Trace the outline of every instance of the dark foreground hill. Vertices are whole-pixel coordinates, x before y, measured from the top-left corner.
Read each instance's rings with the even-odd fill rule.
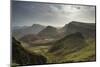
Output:
[[[34,65],[39,64],[37,65],[41,64],[45,64],[47,61],[47,59],[43,56],[32,52],[32,53],[27,50],[21,46],[21,43],[19,42],[14,38],[12,38],[12,63],[14,63],[18,65]]]

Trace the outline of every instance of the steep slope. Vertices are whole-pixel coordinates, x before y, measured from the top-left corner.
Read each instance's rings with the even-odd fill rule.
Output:
[[[45,64],[46,62],[46,58],[44,56],[31,52],[27,51],[26,49],[22,47],[20,42],[18,42],[13,36],[12,41],[12,63],[16,63],[18,65],[28,65],[41,64]]]
[[[41,31],[40,31],[38,35],[41,37],[48,38],[56,38],[58,34],[58,32],[56,28],[51,26],[47,26],[46,28]]]
[[[85,39],[81,33],[77,32],[78,33],[74,33],[67,36],[62,39],[61,39],[53,44],[52,43],[52,47],[48,50],[47,54],[46,54],[49,59],[49,63],[64,63],[67,62],[65,63],[80,62],[95,61],[96,59],[96,53],[95,48],[96,50],[95,41],[96,40],[85,40]]]
[[[68,24],[66,24],[60,29],[62,33],[66,31],[68,26]]]
[[[85,23],[74,21],[70,22],[66,27],[63,28],[67,28],[65,30],[65,35],[68,35],[76,32],[80,32],[84,37],[89,38],[95,38],[96,31],[95,27],[95,23]]]
[[[69,34],[71,35],[66,36],[60,40],[55,43],[53,43],[55,44],[51,47],[50,52],[54,52],[54,53],[59,55],[60,53],[62,55],[67,54],[80,50],[80,49],[85,47],[87,45],[83,36],[81,33],[77,32],[78,33]]]
[[[31,26],[25,26],[19,29],[17,29],[13,31],[12,30],[12,35],[16,37],[18,39],[19,39],[25,35],[32,34],[37,34],[42,30],[46,27],[45,26],[38,24],[34,24]]]
[[[89,62],[96,61],[96,45],[94,40],[90,40],[86,42],[88,43],[88,45],[80,50],[76,52],[63,56],[63,60],[62,58],[61,62]],[[65,61],[65,59],[66,59],[66,60]]]

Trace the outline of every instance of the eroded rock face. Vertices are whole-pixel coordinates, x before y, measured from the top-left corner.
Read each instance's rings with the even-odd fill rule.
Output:
[[[41,64],[45,64],[47,61],[47,60],[44,56],[36,54],[37,53],[32,53],[26,50],[22,47],[20,42],[18,42],[13,36],[12,41],[12,63],[15,63],[19,65],[34,65],[39,64],[37,65]]]

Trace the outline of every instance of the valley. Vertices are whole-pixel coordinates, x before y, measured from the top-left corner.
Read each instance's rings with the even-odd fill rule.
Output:
[[[66,63],[81,62],[96,61],[96,42],[95,38],[96,38],[95,36],[96,32],[95,28],[95,24],[90,24],[79,22],[73,21],[66,25],[68,26],[62,27],[59,31],[58,29],[51,26],[48,26],[46,27],[42,30],[36,34],[32,34],[32,33],[22,36],[21,37],[17,39],[15,34],[15,36],[14,36],[20,43],[21,47],[18,47],[17,50],[20,51],[20,48],[23,47],[25,51],[27,51],[29,53],[44,56],[42,57],[46,58],[46,61],[41,64],[51,64]],[[31,63],[31,59],[29,63],[30,65],[30,63],[33,64],[34,66],[35,61],[36,61],[38,65],[41,62],[37,62],[37,60],[32,61],[32,63]],[[14,63],[16,63],[18,62],[14,61]],[[28,62],[26,61],[25,61],[26,64]],[[20,65],[23,63],[17,63],[20,64]],[[21,52],[23,50],[22,48]],[[13,59],[16,60],[16,59],[17,58]],[[21,34],[20,32],[19,34]],[[14,45],[13,43],[12,45]],[[23,53],[22,55],[24,55]],[[33,56],[32,58],[34,58]],[[21,60],[23,60],[22,58]],[[24,61],[23,64],[24,65]],[[40,59],[41,61],[41,58]]]

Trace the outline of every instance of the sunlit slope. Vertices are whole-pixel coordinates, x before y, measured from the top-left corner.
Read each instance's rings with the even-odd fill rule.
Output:
[[[82,34],[78,32],[73,34],[72,34],[61,39],[53,43],[49,43],[44,45],[42,43],[41,46],[33,47],[30,49],[32,51],[40,54],[46,57],[47,59],[47,63],[58,63],[69,62],[67,63],[71,62],[75,62],[86,61],[94,61],[96,60],[95,53],[95,39],[86,40],[82,35]]]

